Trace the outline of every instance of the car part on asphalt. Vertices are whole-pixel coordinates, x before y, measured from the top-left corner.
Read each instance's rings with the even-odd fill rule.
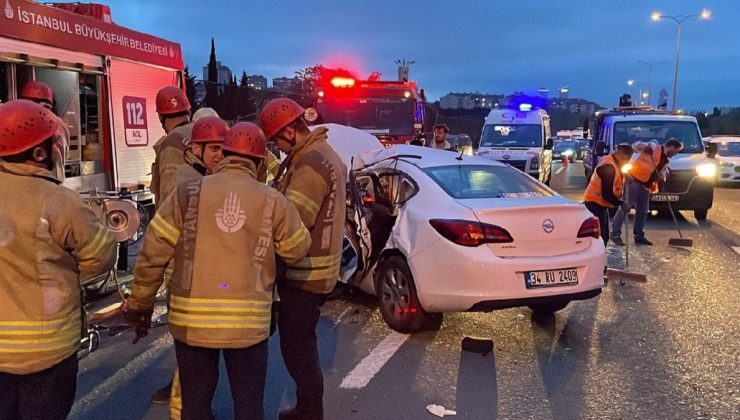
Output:
[[[629,214],[625,213],[625,233],[626,237],[625,246],[625,270],[620,270],[612,268],[606,268],[606,276],[608,280],[624,282],[628,281],[632,282],[647,283],[647,279],[646,275],[629,271],[629,239],[630,235],[629,230]],[[625,201],[627,201],[627,190],[625,190]]]

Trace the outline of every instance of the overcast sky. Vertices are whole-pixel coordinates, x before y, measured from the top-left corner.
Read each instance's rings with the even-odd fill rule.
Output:
[[[378,70],[388,79],[397,77],[395,59],[415,60],[409,76],[425,89],[429,98],[436,99],[450,92],[474,91],[509,94],[515,91],[535,91],[541,87],[549,88],[553,97],[559,87],[570,86],[570,97],[584,97],[605,106],[615,106],[619,95],[630,90],[634,98],[640,88],[648,89],[649,67],[637,62],[668,62],[654,66],[652,77],[653,98],[662,87],[672,93],[677,24],[673,20],[651,21],[653,10],[672,16],[699,13],[705,7],[713,13],[709,21],[690,17],[682,26],[678,95],[678,107],[690,110],[710,110],[714,106],[740,106],[740,0],[597,1],[563,0],[403,0],[327,0],[323,1],[269,0],[198,0],[107,0],[115,23],[181,43],[186,63],[201,78],[203,65],[207,64],[211,37],[215,38],[218,59],[236,73],[261,74],[269,78],[292,75],[298,69],[316,64],[346,68],[364,76]],[[631,89],[626,84],[629,79],[637,81]]]

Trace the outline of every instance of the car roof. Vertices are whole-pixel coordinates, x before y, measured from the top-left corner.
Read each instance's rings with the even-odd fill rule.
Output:
[[[644,114],[638,113],[609,113],[604,115],[605,119],[618,120],[643,121],[681,121],[696,122],[696,118],[692,116],[655,113],[648,113]]]
[[[453,165],[479,165],[506,166],[506,164],[490,159],[477,156],[463,155],[459,153],[450,151],[418,146],[406,145],[394,145],[387,148],[363,153],[357,156],[353,163],[353,169],[360,169],[364,167],[370,166],[383,160],[391,160],[395,157],[404,156],[415,156],[404,159],[409,162],[420,168]]]

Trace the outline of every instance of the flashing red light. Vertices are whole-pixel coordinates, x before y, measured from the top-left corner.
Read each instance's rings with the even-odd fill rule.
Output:
[[[354,86],[355,84],[355,80],[351,78],[345,77],[333,77],[330,82],[335,88],[350,88]]]
[[[581,238],[584,237],[592,237],[596,239],[600,239],[600,226],[598,218],[592,217],[583,222],[578,232],[577,237]]]
[[[435,230],[447,239],[461,246],[476,247],[485,243],[509,243],[514,241],[508,231],[498,226],[477,222],[458,220],[433,219],[429,222]]]

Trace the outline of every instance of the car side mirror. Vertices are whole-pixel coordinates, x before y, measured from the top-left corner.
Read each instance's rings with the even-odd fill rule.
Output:
[[[595,143],[595,153],[597,156],[601,156],[605,155],[608,151],[605,142],[604,142],[600,140]]]
[[[717,154],[718,150],[718,148],[717,143],[708,143],[706,147],[706,153],[709,158],[715,158]]]
[[[544,150],[552,150],[553,148],[554,141],[553,138],[548,138],[545,143],[544,148]]]

